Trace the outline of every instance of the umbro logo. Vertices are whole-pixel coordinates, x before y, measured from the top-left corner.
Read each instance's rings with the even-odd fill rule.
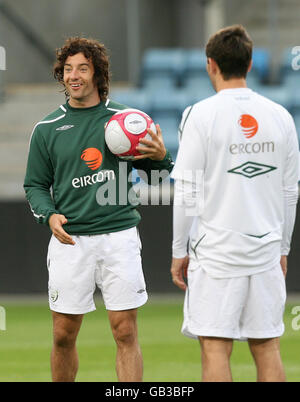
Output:
[[[140,294],[145,292],[146,290],[145,289],[141,289],[138,291],[136,292]]]
[[[229,172],[227,173],[232,173],[241,175],[248,178],[252,178],[257,176],[260,175],[265,174],[274,170],[278,168],[275,167],[266,165],[254,162],[247,162],[237,167],[227,171]]]
[[[74,127],[74,125],[66,125],[62,126],[56,129],[56,131],[63,131],[68,130]]]

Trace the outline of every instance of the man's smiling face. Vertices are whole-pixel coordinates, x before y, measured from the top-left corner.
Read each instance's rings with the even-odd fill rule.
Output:
[[[74,107],[88,107],[93,106],[99,103],[100,99],[97,86],[95,85],[94,78],[95,70],[91,59],[86,58],[83,53],[78,53],[67,58],[64,67],[64,84],[66,89],[70,96],[69,104]]]

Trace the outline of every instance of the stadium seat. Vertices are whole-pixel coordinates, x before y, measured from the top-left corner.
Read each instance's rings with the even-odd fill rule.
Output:
[[[209,77],[207,73],[200,73],[197,75],[189,75],[185,77],[183,89],[190,90],[195,88],[198,90],[208,90],[212,89],[212,85],[210,81]]]
[[[251,89],[255,91],[257,91],[260,87],[262,85],[260,79],[259,74],[258,76],[257,72],[251,71],[247,74],[246,82],[247,80],[247,86]]]
[[[277,85],[269,86],[263,85],[256,89],[258,93],[266,97],[275,102],[280,104],[290,111],[292,106],[292,99],[290,93],[286,88],[281,85]]]
[[[156,74],[154,73],[144,78],[142,87],[144,90],[151,91],[155,91],[158,89],[168,90],[166,91],[172,90],[176,87],[177,83],[175,79],[174,75],[170,74],[171,73],[163,74],[160,73]]]
[[[176,157],[178,148],[178,127],[180,122],[179,115],[175,115],[171,113],[153,112],[151,116],[156,124],[159,124],[161,128],[163,136],[165,146],[170,152],[174,161]]]
[[[280,71],[280,81],[293,92],[298,90],[300,82],[300,46],[296,47],[291,47],[284,50],[282,56]]]
[[[141,72],[141,85],[143,86],[149,77],[163,77],[170,76],[176,86],[180,77],[182,73],[184,66],[184,61],[185,57],[184,52],[181,48],[150,48],[145,51],[142,61]]]
[[[267,81],[270,71],[270,61],[271,59],[269,50],[268,50],[264,48],[254,48],[252,54],[252,59],[253,63],[252,66],[252,73],[256,73],[261,83],[265,83]]]
[[[185,67],[183,80],[185,81],[188,77],[194,76],[199,76],[199,74],[206,74],[206,69],[207,59],[206,54],[204,49],[195,49],[187,50],[186,53]],[[270,54],[268,50],[263,48],[254,48],[252,56],[253,64],[251,73],[248,75],[252,75],[260,82],[265,82],[268,77],[270,69]]]
[[[150,95],[146,92],[140,89],[112,89],[110,94],[110,98],[115,101],[133,108],[139,109],[149,114],[150,114],[152,109],[151,106],[151,99]]]
[[[292,70],[293,61],[296,56],[296,53],[295,55],[292,47],[288,47],[290,48],[287,48],[283,51],[281,61],[281,73],[284,77],[284,75]]]
[[[282,78],[282,83],[284,86],[286,88],[291,91],[297,91],[299,90],[300,80],[300,72],[289,69],[291,70],[286,71]]]
[[[155,93],[152,94],[152,112],[172,112],[181,114],[184,109],[190,104],[190,100],[188,95],[185,90],[180,90],[166,91],[158,89]]]
[[[283,78],[282,84],[285,91],[286,91],[290,94],[291,100],[291,113],[292,111],[300,109],[300,95],[299,91],[300,81],[300,72],[291,70],[286,72]]]
[[[186,50],[185,55],[185,65],[182,77],[182,85],[184,86],[186,85],[186,81],[191,78],[196,78],[202,75],[207,75],[206,68],[207,60],[206,55],[204,49],[194,49]]]
[[[152,109],[151,116],[156,123],[160,124],[166,146],[170,151],[174,159],[176,157],[178,145],[178,128],[183,111],[190,103],[190,99],[185,90],[177,90],[175,91],[158,91],[153,93],[152,102]]]
[[[216,93],[212,88],[206,91],[202,89],[201,91],[193,90],[192,90],[188,92],[189,98],[189,104],[192,105],[208,98],[215,95]]]

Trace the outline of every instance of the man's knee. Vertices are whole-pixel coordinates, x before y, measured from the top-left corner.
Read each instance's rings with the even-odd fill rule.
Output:
[[[230,358],[232,351],[233,343],[232,339],[221,338],[211,337],[204,337],[200,336],[199,339],[201,347],[202,353],[203,355],[208,357],[218,355],[223,355],[229,358]]]
[[[279,354],[280,352],[280,343],[279,338],[272,338],[270,339],[249,339],[248,342],[250,350],[254,358],[258,358],[263,357],[267,354],[268,355],[275,353],[275,354]]]
[[[123,320],[115,325],[116,326],[112,326],[112,330],[114,338],[117,344],[121,346],[124,345],[129,345],[135,342],[136,340],[136,329],[135,324],[131,322],[127,322]]]
[[[136,342],[137,338],[137,324],[136,320],[137,312],[136,310],[127,310],[129,311],[117,312],[109,312],[109,316],[112,332],[115,340],[118,346],[123,346],[130,345]]]
[[[75,346],[76,340],[77,335],[73,332],[71,332],[63,328],[59,328],[61,329],[56,329],[54,332],[54,343],[56,347],[63,348],[70,348]]]
[[[53,319],[54,325],[53,332],[54,346],[62,348],[70,348],[74,347],[81,324],[83,316],[77,316],[65,315],[53,313]]]

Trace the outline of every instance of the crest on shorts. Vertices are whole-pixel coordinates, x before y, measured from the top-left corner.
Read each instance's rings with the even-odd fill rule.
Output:
[[[58,291],[53,289],[50,289],[49,294],[50,298],[52,302],[56,302],[58,298]]]

